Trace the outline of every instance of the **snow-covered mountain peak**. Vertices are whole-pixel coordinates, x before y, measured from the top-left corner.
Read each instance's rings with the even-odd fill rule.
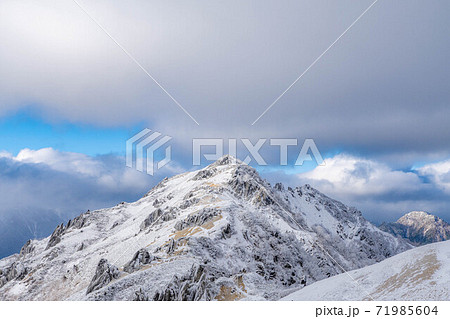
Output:
[[[406,214],[398,219],[397,222],[406,226],[411,226],[418,223],[424,223],[435,222],[441,219],[438,217],[423,211],[413,211]]]
[[[421,211],[413,211],[406,214],[400,218],[394,223],[384,223],[379,227],[383,230],[391,233],[398,237],[406,238],[416,245],[419,245],[442,241],[446,240],[450,238],[450,224],[449,224],[437,216]]]
[[[29,241],[19,254],[0,260],[0,299],[83,299],[96,300],[127,299],[142,300],[215,299],[219,300],[252,299],[277,299],[288,289],[294,289],[342,272],[342,268],[352,269],[371,264],[410,248],[405,242],[381,231],[364,219],[358,211],[328,197],[307,185],[293,189],[278,184],[273,187],[259,176],[255,169],[229,156],[225,156],[205,168],[164,179],[136,203],[123,203],[111,208],[85,213],[64,225],[59,225],[48,239]]]
[[[220,158],[213,163],[208,166],[209,167],[214,167],[227,165],[236,166],[244,165],[249,166],[246,164],[244,164],[244,162],[235,157],[231,155],[227,154],[228,155],[225,155]]]

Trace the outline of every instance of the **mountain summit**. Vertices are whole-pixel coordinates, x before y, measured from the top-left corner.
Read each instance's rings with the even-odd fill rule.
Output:
[[[414,211],[404,215],[394,223],[384,223],[379,227],[384,231],[388,232],[398,237],[407,239],[415,245],[421,245],[436,242],[444,241],[450,238],[450,225],[446,222],[438,217],[423,211]]]
[[[255,169],[227,155],[203,169],[164,179],[141,199],[133,203],[122,203],[114,207],[85,213],[63,225],[58,226],[50,237],[40,240],[28,241],[20,253],[0,260],[0,300],[26,299],[33,300],[196,300],[278,299],[288,292],[344,271],[369,265],[411,248],[406,242],[380,230],[363,218],[360,212],[326,196],[308,185],[293,189],[277,184],[273,187],[259,176]]]

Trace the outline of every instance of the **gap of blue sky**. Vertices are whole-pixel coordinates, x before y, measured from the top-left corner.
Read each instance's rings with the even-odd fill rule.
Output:
[[[98,127],[82,124],[75,124],[63,121],[55,122],[49,122],[39,115],[30,110],[22,110],[22,111],[0,118],[0,141],[1,149],[15,155],[21,150],[25,148],[34,149],[38,149],[50,147],[62,151],[82,153],[92,156],[111,153],[121,155],[125,154],[124,144],[127,139],[139,130],[139,126],[133,127],[116,127],[112,128]]]

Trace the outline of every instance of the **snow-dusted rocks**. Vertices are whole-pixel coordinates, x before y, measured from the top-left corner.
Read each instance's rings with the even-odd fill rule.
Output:
[[[136,252],[131,261],[126,264],[123,268],[123,270],[129,273],[133,272],[140,269],[142,267],[141,266],[150,264],[155,258],[144,248],[142,248]]]
[[[411,248],[406,242],[382,231],[365,220],[359,211],[327,197],[309,186],[286,190],[281,184],[273,188],[252,168],[229,156],[225,156],[202,170],[186,173],[163,180],[136,203],[123,203],[111,208],[85,213],[66,226],[59,226],[49,238],[32,242],[33,249],[29,253],[11,256],[0,261],[2,273],[17,263],[29,271],[22,277],[8,276],[0,290],[0,299],[63,300],[198,300],[280,299],[287,290],[297,289],[314,282],[349,270],[369,265]],[[105,260],[114,261],[112,265]]]
[[[7,283],[7,282],[12,280],[16,280],[20,281],[21,280],[29,273],[30,269],[22,264],[22,263],[15,261],[17,262],[14,262],[6,268],[0,270],[0,287],[1,287]]]
[[[200,265],[193,265],[190,271],[186,274],[182,276],[175,275],[172,280],[167,286],[160,291],[156,292],[152,299],[155,301],[188,301],[211,300],[214,298],[215,294],[211,284],[216,278],[209,274],[204,266]]]
[[[119,271],[117,267],[111,264],[105,259],[101,259],[97,267],[95,274],[90,283],[87,289],[86,294],[88,294],[105,286],[109,284],[113,280],[119,278]]]
[[[61,240],[61,236],[63,233],[65,229],[64,224],[61,224],[57,226],[57,227],[51,235],[47,245],[46,249],[48,249],[54,246],[60,242]]]
[[[33,245],[32,240],[28,240],[25,245],[21,248],[20,252],[20,256],[24,256],[30,253],[34,250],[34,246]]]
[[[159,208],[155,210],[141,223],[140,230],[144,230],[155,223],[159,221],[164,222],[164,221],[168,221],[176,218],[176,217],[174,212],[172,208],[169,212],[163,212],[163,210]],[[154,205],[155,207],[155,202]]]

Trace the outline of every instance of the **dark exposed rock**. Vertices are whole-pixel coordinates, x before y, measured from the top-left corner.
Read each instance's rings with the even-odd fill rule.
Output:
[[[284,187],[282,183],[277,183],[274,185],[274,189],[278,191],[284,191]]]
[[[133,301],[149,301],[149,296],[144,292],[143,291],[141,287],[139,290],[134,293]]]
[[[170,241],[167,247],[166,252],[167,254],[171,254],[175,251],[176,247],[176,243],[174,239],[170,239]]]
[[[187,199],[178,207],[183,210],[196,204],[199,202],[199,198],[195,197],[189,199]]]
[[[119,225],[119,222],[115,221],[117,222],[114,222],[111,228],[112,229],[113,229]]]
[[[69,221],[65,227],[64,224],[62,224],[58,225],[52,234],[47,245],[46,249],[53,247],[58,244],[61,240],[62,235],[71,229],[80,229],[86,226],[87,226],[88,216],[89,218],[90,213],[89,209],[87,212],[80,215],[72,220],[69,220]]]
[[[48,249],[55,246],[56,245],[61,241],[61,237],[64,232],[65,229],[64,224],[59,224],[61,225],[58,225],[52,234],[47,245],[46,249]]]
[[[69,220],[63,232],[64,233],[65,233],[71,229],[80,229],[89,225],[89,218],[91,214],[91,211],[89,210],[84,213],[76,217],[72,220]]]
[[[158,198],[154,200],[153,205],[156,208],[158,208],[165,203],[166,200],[163,198],[159,198],[158,200]]]
[[[174,227],[178,231],[194,226],[198,226],[202,225],[216,216],[220,213],[217,209],[206,208],[194,214],[189,216],[183,220],[177,222]]]
[[[167,221],[171,220],[175,218],[175,211],[173,210],[168,211],[170,212],[165,212],[161,209],[159,208],[154,211],[141,223],[140,227],[141,231],[144,230],[160,220],[163,221]]]
[[[93,277],[88,287],[86,294],[88,294],[94,291],[102,288],[109,284],[113,280],[118,278],[120,273],[117,267],[113,265],[108,263],[107,259],[101,259],[98,264],[95,275]]]
[[[243,164],[243,162],[233,156],[229,155],[225,155],[219,159],[208,167],[212,168],[225,165],[230,165]]]
[[[83,242],[78,246],[77,251],[79,251],[83,250],[86,246],[87,245]]]
[[[255,205],[260,206],[266,206],[271,205],[275,203],[275,201],[272,194],[268,192],[268,186],[266,182],[262,180],[256,171],[252,168],[246,165],[239,165],[235,170],[231,179],[228,183],[237,195],[241,197],[252,201]]]
[[[193,180],[197,180],[206,179],[212,177],[218,171],[214,168],[209,168],[211,169],[204,169],[199,171],[192,179]]]
[[[181,277],[175,276],[169,284],[165,288],[160,291],[156,292],[153,298],[154,301],[188,301],[209,300],[213,299],[214,294],[212,285],[215,279],[213,275],[208,273],[204,265],[193,265],[189,273]]]
[[[183,200],[187,200],[194,197],[195,195],[195,190],[193,190],[189,192],[183,197]]]
[[[20,256],[22,257],[34,251],[34,245],[33,245],[31,240],[28,240],[25,245],[21,248],[20,252]]]
[[[71,222],[69,219],[68,225],[67,223],[66,229],[70,229],[71,228],[76,229],[80,229],[86,226],[87,226],[88,216],[89,218],[90,211],[80,215],[72,220]]]
[[[1,287],[11,280],[21,280],[29,273],[31,269],[27,267],[25,267],[22,263],[18,262],[14,262],[8,267],[4,269],[0,270],[0,287]]]
[[[155,258],[144,248],[142,248],[135,253],[131,261],[128,262],[123,268],[125,272],[131,273],[137,270],[139,270],[142,265],[146,265],[151,263]]]
[[[232,234],[231,226],[230,224],[226,224],[228,225],[222,229],[221,234],[221,235],[223,239],[230,238]]]

